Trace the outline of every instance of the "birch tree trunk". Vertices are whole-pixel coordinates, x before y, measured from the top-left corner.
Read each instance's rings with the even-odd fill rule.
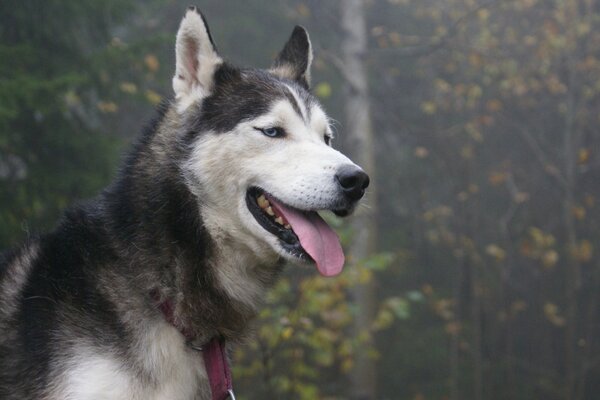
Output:
[[[375,160],[368,88],[368,79],[365,63],[365,58],[367,47],[367,34],[362,0],[341,0],[341,25],[344,35],[341,48],[345,82],[345,113],[344,136],[348,145],[347,151],[353,160],[363,168],[373,179],[375,172]],[[375,310],[375,297],[374,282],[369,282],[354,289],[353,296],[357,311],[354,328],[354,335],[366,341],[359,345],[356,354],[350,398],[364,400],[376,399],[376,368],[374,360],[369,354],[369,347],[373,344],[369,333]],[[352,263],[365,259],[376,250],[376,226],[375,215],[376,193],[373,183],[368,191],[366,202],[369,207],[359,207],[352,221],[353,238],[350,245],[350,259]]]

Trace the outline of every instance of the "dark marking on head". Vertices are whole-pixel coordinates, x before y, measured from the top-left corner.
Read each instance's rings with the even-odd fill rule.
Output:
[[[268,112],[276,101],[284,99],[289,101],[299,115],[304,118],[300,106],[288,87],[293,87],[298,95],[299,99],[306,104],[306,109],[310,110],[310,104],[315,101],[312,95],[295,81],[278,77],[266,71],[255,69],[241,69],[234,67],[227,63],[223,63],[215,72],[213,92],[207,97],[202,100],[194,115],[192,123],[194,131],[199,132],[208,131],[221,132],[227,132],[232,130],[241,122],[253,119]]]
[[[285,88],[288,89],[285,91],[286,97],[292,106],[294,110],[300,117],[302,119],[306,122],[308,116],[305,116],[301,108],[296,99],[296,98],[289,88]]]

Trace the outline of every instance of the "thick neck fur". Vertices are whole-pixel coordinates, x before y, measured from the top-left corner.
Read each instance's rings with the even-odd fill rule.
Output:
[[[230,340],[240,340],[250,320],[255,316],[265,290],[275,279],[282,266],[278,260],[273,266],[258,265],[257,259],[248,248],[204,224],[199,212],[201,201],[186,186],[179,165],[188,150],[189,140],[177,113],[171,108],[162,111],[150,130],[144,134],[128,158],[119,178],[102,196],[109,223],[108,228],[117,239],[114,246],[117,250],[121,268],[118,272],[111,268],[108,275],[109,284],[145,297],[148,302],[150,291],[158,289],[162,297],[174,302],[176,319],[187,329],[195,333],[198,341],[206,341],[219,334]]]

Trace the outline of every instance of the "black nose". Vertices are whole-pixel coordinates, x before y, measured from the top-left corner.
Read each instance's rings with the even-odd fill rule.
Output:
[[[346,196],[355,201],[360,199],[363,195],[370,182],[369,176],[361,169],[353,165],[345,165],[339,169],[335,177]]]

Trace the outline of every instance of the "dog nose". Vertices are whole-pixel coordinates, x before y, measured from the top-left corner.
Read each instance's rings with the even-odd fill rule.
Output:
[[[369,186],[370,180],[369,176],[361,169],[353,165],[345,165],[339,169],[335,177],[344,193],[352,200],[355,201],[359,200],[365,194],[365,189]]]

